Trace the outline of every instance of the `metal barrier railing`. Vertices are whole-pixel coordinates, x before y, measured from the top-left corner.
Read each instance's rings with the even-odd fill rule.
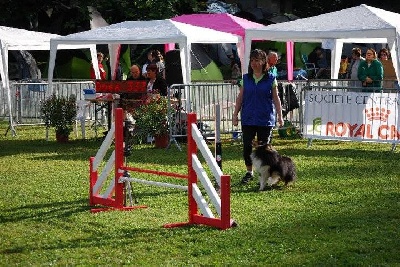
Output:
[[[218,103],[221,108],[220,115],[221,113],[220,130],[221,133],[231,133],[235,131],[240,131],[240,127],[233,126],[232,121],[232,116],[234,111],[236,98],[240,88],[235,84],[229,83],[196,83],[198,84],[174,85],[171,86],[169,92],[170,109],[173,109],[168,113],[172,115],[169,117],[170,125],[170,135],[172,140],[186,138],[187,134],[187,114],[194,111],[197,115],[197,124],[199,129],[203,135],[210,135],[215,132],[216,122],[215,123],[216,112],[215,107]]]
[[[232,119],[239,88],[235,82],[205,82],[186,85],[172,85],[169,91],[170,111],[171,115],[169,119],[170,125],[170,138],[186,138],[187,130],[187,114],[194,111],[197,115],[199,129],[206,135],[215,133],[215,105],[219,104],[221,108],[220,134],[233,134],[241,131],[240,122],[238,127],[233,126]],[[307,136],[306,128],[308,122],[304,122],[306,107],[306,98],[305,92],[320,91],[361,92],[356,80],[308,80],[278,81],[281,99],[285,118],[291,122],[301,132]],[[22,125],[41,124],[40,104],[48,95],[48,82],[35,82],[24,81],[20,82],[11,82],[10,87],[11,93],[12,109],[11,113],[14,119],[14,125]],[[83,89],[95,87],[92,81],[53,81],[53,91],[58,95],[69,96],[74,94],[79,101],[84,99]],[[6,93],[1,87],[0,94],[1,99],[0,116],[6,118],[9,114]],[[383,92],[396,93],[396,89],[387,89],[391,87],[399,88],[397,81],[385,81]],[[93,113],[94,109],[88,112]]]
[[[216,121],[215,123],[216,112],[215,108],[217,104],[220,106],[220,114],[221,119],[219,123],[221,134],[230,134],[233,140],[241,130],[240,122],[237,127],[232,124],[233,115],[235,108],[236,98],[239,92],[239,86],[235,83],[198,83],[187,85],[172,85],[169,92],[170,106],[170,136],[172,141],[186,137],[187,131],[187,114],[194,111],[197,115],[197,122],[199,130],[205,135],[211,135],[215,133]],[[290,120],[295,127],[300,127],[301,123],[301,103],[299,101],[301,89],[310,85],[305,81],[301,81],[297,83],[285,81],[279,81],[279,85],[282,105],[284,109],[284,116],[286,120]]]
[[[31,125],[38,125],[43,124],[40,107],[43,100],[50,96],[48,88],[48,83],[43,81],[34,82],[30,81],[20,81],[16,82],[10,82],[10,88],[11,110],[10,112],[8,106],[7,94],[3,88],[1,88],[1,99],[0,116],[4,119],[12,115],[12,123],[6,133],[11,129],[14,135],[15,133],[14,126]],[[84,96],[83,89],[89,88],[93,88],[94,86],[92,81],[55,81],[53,84],[53,92],[58,95],[65,96],[75,95],[78,101],[83,100]]]

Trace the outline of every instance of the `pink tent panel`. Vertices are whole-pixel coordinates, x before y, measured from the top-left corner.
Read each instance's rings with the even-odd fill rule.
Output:
[[[224,32],[231,33],[243,37],[245,36],[245,29],[255,28],[259,28],[264,27],[264,25],[247,20],[230,14],[224,13],[218,13],[214,14],[197,14],[183,15],[175,17],[170,20],[172,20],[193,25],[212,29]]]
[[[237,35],[241,37],[244,41],[246,29],[252,29],[261,28],[265,27],[265,25],[250,21],[227,13],[213,13],[211,14],[197,14],[181,15],[170,19],[172,20],[196,26],[208,28]],[[293,61],[292,57],[293,51],[293,42],[287,42],[287,60]],[[288,64],[288,80],[293,80],[293,65]],[[241,62],[244,62],[243,58],[244,54],[244,42],[238,47],[240,54]],[[243,70],[247,70],[244,67]]]

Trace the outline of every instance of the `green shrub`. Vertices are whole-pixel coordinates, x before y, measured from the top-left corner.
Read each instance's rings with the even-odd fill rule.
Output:
[[[57,134],[64,135],[68,136],[72,130],[72,126],[76,118],[77,112],[76,101],[76,97],[72,95],[68,98],[63,96],[57,96],[54,94],[43,102],[41,107],[42,117],[44,122],[47,127],[54,127]]]

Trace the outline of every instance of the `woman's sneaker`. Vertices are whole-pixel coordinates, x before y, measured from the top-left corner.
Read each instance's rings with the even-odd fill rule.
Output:
[[[247,184],[251,179],[252,181],[253,177],[252,173],[249,172],[248,171],[242,179],[241,184]]]

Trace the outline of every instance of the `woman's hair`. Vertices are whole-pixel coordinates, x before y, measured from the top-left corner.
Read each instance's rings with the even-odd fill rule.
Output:
[[[357,47],[356,47],[352,49],[352,53],[356,55],[358,57],[360,57],[362,52],[361,53],[361,49]]]
[[[263,73],[267,72],[268,68],[267,60],[267,56],[266,52],[260,49],[255,49],[251,51],[250,56],[250,62],[252,58],[259,59],[263,60],[264,62],[262,66],[262,69]],[[249,61],[248,72],[250,75],[254,74]]]
[[[152,56],[156,62],[162,61],[163,59],[163,57],[160,51],[158,50],[152,50]]]
[[[386,54],[388,58],[390,57],[390,53],[388,49],[384,48],[380,49],[378,56],[378,58],[381,58],[381,54]]]
[[[157,64],[152,63],[148,65],[147,64],[146,70],[154,70],[157,74],[158,72],[158,68]]]

